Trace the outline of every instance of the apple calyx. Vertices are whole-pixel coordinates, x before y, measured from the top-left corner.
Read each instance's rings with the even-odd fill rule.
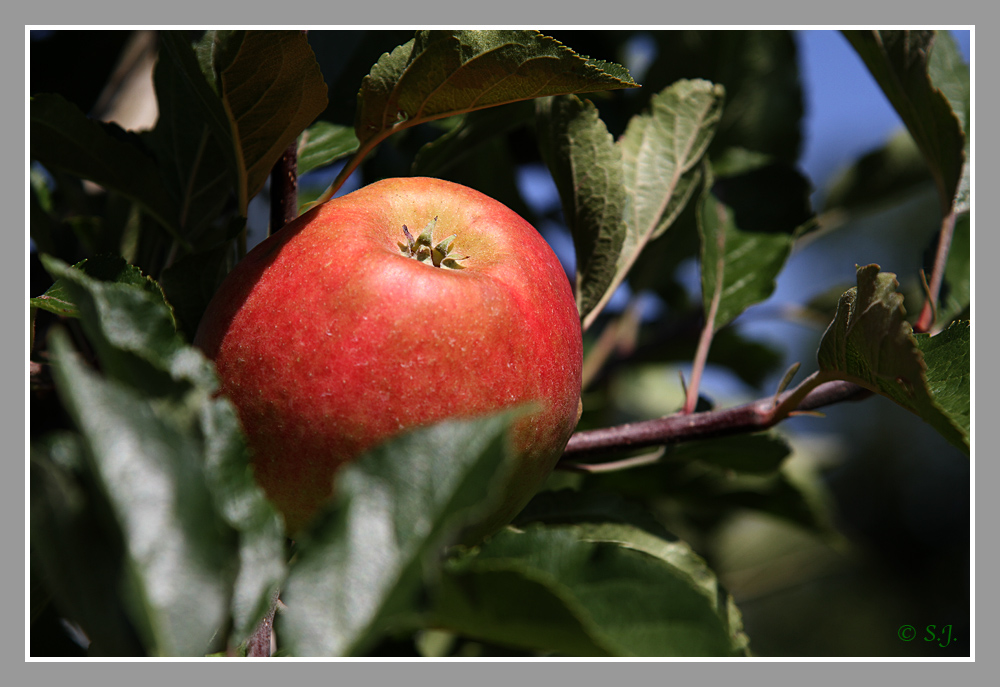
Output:
[[[434,217],[415,240],[405,223],[402,227],[407,243],[397,242],[402,254],[425,263],[429,258],[432,265],[437,268],[464,269],[459,261],[467,259],[471,256],[457,256],[452,253],[451,246],[458,235],[454,234],[433,245],[432,234],[438,218]]]

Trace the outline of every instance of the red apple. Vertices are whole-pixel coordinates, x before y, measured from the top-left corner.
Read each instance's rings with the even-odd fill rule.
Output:
[[[500,527],[523,507],[553,468],[579,418],[582,356],[581,326],[568,278],[551,249],[532,226],[506,206],[470,188],[430,177],[383,180],[310,210],[253,249],[225,280],[204,315],[194,341],[216,364],[222,390],[234,402],[252,450],[256,479],[284,516],[289,533],[299,532],[331,495],[336,468],[401,432],[447,419],[474,417],[535,401],[537,410],[517,420],[511,431],[516,465],[502,491],[501,504],[486,524],[486,530]]]

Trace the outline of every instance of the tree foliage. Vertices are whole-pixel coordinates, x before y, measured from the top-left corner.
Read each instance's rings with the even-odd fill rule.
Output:
[[[803,108],[793,41],[788,32],[659,32],[643,87],[622,64],[631,32],[570,32],[560,40],[534,31],[421,31],[397,45],[391,32],[253,31],[161,32],[156,37],[156,125],[136,132],[103,120],[76,96],[34,90],[30,100],[31,368],[30,526],[32,654],[59,652],[61,626],[76,628],[91,655],[203,655],[243,653],[278,592],[277,647],[282,655],[747,656],[755,647],[713,543],[736,514],[761,513],[824,542],[841,539],[825,481],[793,459],[810,451],[782,421],[825,404],[873,393],[864,405],[897,404],[950,442],[949,460],[961,461],[971,450],[970,91],[968,68],[945,33],[895,31],[844,32],[908,129],[842,173],[817,213],[810,205],[811,182],[796,168]],[[551,240],[573,239],[567,259],[585,337],[584,413],[578,433],[614,426],[620,439],[599,453],[568,453],[548,484],[509,527],[472,547],[453,544],[464,515],[486,497],[491,476],[503,465],[508,416],[435,425],[398,437],[345,468],[334,498],[306,535],[289,543],[277,514],[253,480],[243,433],[207,359],[189,342],[221,279],[246,252],[255,199],[284,190],[270,171],[290,148],[297,152],[301,208],[329,199],[356,173],[366,182],[411,174],[442,176],[477,188],[522,213]],[[840,286],[825,301],[803,302],[794,316],[815,330],[815,359],[802,361],[810,374],[796,387],[760,388],[781,371],[782,354],[738,328],[770,296],[792,253],[817,240],[850,247],[851,235],[930,195],[935,201],[931,228],[898,240],[931,246],[926,264],[841,264]],[[718,413],[702,373],[708,364],[741,380],[767,403],[763,425]],[[653,435],[637,453],[626,423],[677,414],[701,423],[705,433]],[[558,208],[529,205],[516,181],[523,170],[545,168],[559,196]],[[853,384],[850,396],[822,396],[838,381]],[[685,264],[699,266],[694,286],[679,277]],[[642,312],[640,295],[660,304],[654,313]],[[675,378],[685,361],[693,364],[688,378]]]

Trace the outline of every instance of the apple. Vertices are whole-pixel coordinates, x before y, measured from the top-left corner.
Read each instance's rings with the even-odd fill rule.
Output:
[[[582,341],[580,321],[569,281],[551,248],[529,223],[498,201],[465,186],[432,178],[399,178],[380,181],[311,209],[253,249],[225,279],[203,316],[194,341],[216,364],[222,392],[234,403],[251,447],[255,478],[284,517],[288,533],[300,532],[331,496],[335,471],[376,445],[410,429],[449,419],[474,417],[534,402],[534,410],[516,420],[511,432],[514,461],[495,510],[483,522],[482,532],[496,530],[519,512],[553,469],[580,416]]]

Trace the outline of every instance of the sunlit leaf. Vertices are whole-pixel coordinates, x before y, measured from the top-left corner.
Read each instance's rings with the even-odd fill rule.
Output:
[[[481,420],[444,423],[410,433],[376,448],[338,473],[335,502],[301,545],[281,598],[288,608],[279,617],[279,634],[286,640],[294,656],[344,656],[362,653],[394,622],[417,610],[415,594],[423,578],[423,569],[447,535],[487,502],[492,479],[504,463],[504,436],[510,417],[503,415]]]
[[[264,613],[266,605],[284,573],[284,533],[280,520],[249,473],[248,451],[234,410],[227,400],[216,397],[217,385],[210,363],[179,336],[159,288],[136,269],[110,259],[91,261],[73,268],[44,256],[43,262],[78,307],[82,324],[109,380],[101,379],[81,368],[74,377],[56,378],[60,395],[71,395],[91,387],[95,399],[90,403],[77,406],[73,418],[87,439],[96,470],[123,471],[131,461],[148,464],[148,469],[177,473],[176,481],[166,480],[156,486],[160,494],[191,490],[192,498],[205,491],[211,507],[201,505],[201,526],[214,534],[188,533],[186,537],[215,537],[232,545],[221,546],[211,565],[232,575],[225,608],[233,614],[233,637],[244,638]],[[129,499],[127,482],[117,496],[117,515],[123,526],[145,527],[146,518],[179,518],[172,510],[147,511]],[[118,413],[127,413],[134,409],[135,417],[121,424],[124,438],[130,431],[137,444],[118,450],[115,436]],[[167,584],[158,580],[163,571],[152,567],[141,574],[151,577],[140,584]],[[154,609],[147,622],[155,626],[166,609]],[[148,446],[140,440],[145,431],[151,436]],[[104,282],[94,275],[118,277]],[[138,540],[135,547],[149,546]]]
[[[141,273],[138,267],[130,265],[120,256],[99,256],[79,262],[72,268],[97,281],[137,287],[142,291],[151,295],[165,305],[164,297],[160,286],[154,281]],[[64,279],[58,277],[55,282],[43,295],[30,299],[31,305],[65,317],[80,317],[79,308],[72,290]],[[55,271],[64,269],[56,262]],[[44,263],[49,258],[42,258]]]
[[[55,331],[49,341],[55,360],[52,371],[63,402],[84,437],[90,468],[105,494],[120,525],[127,553],[132,618],[144,639],[146,649],[155,655],[204,655],[214,634],[226,622],[235,569],[227,562],[236,555],[235,537],[220,525],[204,476],[197,439],[157,415],[157,411],[137,392],[97,376],[77,360],[64,334]]]
[[[104,364],[104,372],[139,390],[145,385],[162,392],[167,379],[214,386],[214,376],[209,362],[198,352],[186,346],[178,333],[170,311],[157,284],[140,276],[137,283],[138,270],[121,262],[124,274],[132,276],[123,281],[105,281],[92,277],[83,269],[68,266],[53,258],[42,256],[42,262],[78,310],[84,329]]]
[[[837,314],[822,338],[817,355],[821,379],[841,379],[852,382],[887,397],[921,417],[953,444],[968,451],[969,447],[968,424],[962,427],[961,412],[946,410],[935,397],[933,388],[929,384],[929,377],[948,380],[949,393],[954,393],[951,383],[962,378],[955,367],[946,372],[930,371],[919,346],[905,315],[902,295],[895,291],[898,285],[894,273],[880,273],[878,264],[858,268],[857,285],[841,296]],[[953,333],[945,340],[956,365],[968,364],[968,356],[959,356],[956,351],[969,344],[967,337],[964,341]],[[949,399],[948,408],[959,408],[958,401]]]
[[[633,117],[618,144],[622,153],[623,180],[628,198],[625,217],[627,231],[617,261],[614,279],[584,321],[584,329],[588,328],[624,279],[640,253],[649,241],[663,234],[673,222],[695,191],[701,179],[701,170],[698,164],[707,149],[721,115],[724,92],[722,87],[701,80],[677,82],[652,98],[649,113]]]
[[[451,559],[435,600],[433,619],[436,625],[476,639],[567,655],[658,656],[698,656],[739,655],[747,648],[737,610],[702,560],[680,541],[665,539],[629,524],[595,523],[575,525],[526,525],[523,530],[505,529],[477,549]]]
[[[362,144],[401,124],[409,124],[516,101],[550,95],[596,91],[636,86],[624,66],[581,57],[558,41],[534,31],[487,30],[483,31],[418,31],[413,40],[382,56],[362,83],[355,125],[356,135]]]
[[[303,132],[299,138],[297,153],[297,172],[301,176],[315,169],[329,165],[353,153],[358,148],[358,142],[352,127],[339,125],[324,121],[318,121]]]
[[[914,336],[927,368],[927,385],[936,405],[948,419],[958,427],[967,442],[971,434],[971,324],[968,320],[954,323],[937,335],[919,334]]]

